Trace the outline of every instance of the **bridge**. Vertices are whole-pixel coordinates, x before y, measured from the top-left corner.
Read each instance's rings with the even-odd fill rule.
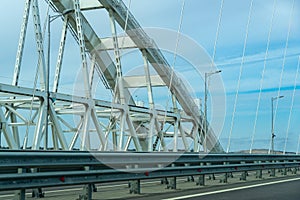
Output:
[[[0,190],[18,190],[14,198],[25,199],[25,189],[33,189],[33,195],[41,196],[44,187],[75,185],[85,185],[80,199],[91,199],[94,184],[121,181],[130,181],[130,193],[140,193],[140,180],[169,178],[168,188],[176,189],[176,177],[191,177],[199,175],[198,185],[205,185],[205,177],[223,174],[221,181],[225,184],[231,173],[241,173],[241,180],[246,180],[249,171],[256,172],[256,178],[262,178],[264,170],[274,177],[277,169],[285,175],[289,172],[296,175],[299,168],[300,158],[298,154],[300,140],[296,118],[299,63],[299,40],[296,36],[300,28],[293,20],[298,13],[299,3],[295,0],[285,3],[276,0],[267,5],[269,17],[266,21],[256,20],[262,15],[256,10],[257,2],[250,0],[243,8],[246,12],[239,17],[246,19],[237,22],[244,30],[239,35],[235,33],[236,39],[241,38],[241,45],[234,46],[229,50],[222,49],[222,29],[224,35],[229,3],[224,0],[208,5],[214,7],[216,26],[211,43],[203,45],[183,33],[185,18],[191,5],[183,0],[179,6],[179,24],[176,31],[156,28],[144,28],[135,17],[131,9],[132,3],[119,0],[26,0],[20,18],[19,40],[16,46],[15,59],[1,58],[4,71],[0,78],[0,153],[1,161]],[[272,46],[272,37],[277,37],[278,22],[287,30],[282,40],[278,39],[276,48]],[[261,29],[265,38],[251,43],[257,28]],[[225,59],[218,58],[218,51],[224,52]],[[227,78],[237,76],[234,81]],[[263,29],[261,23],[266,23]]]

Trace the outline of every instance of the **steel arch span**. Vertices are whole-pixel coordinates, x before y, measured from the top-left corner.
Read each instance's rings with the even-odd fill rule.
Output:
[[[205,132],[205,118],[181,79],[174,71],[156,44],[146,33],[122,1],[114,0],[51,0],[46,3],[55,15],[44,14],[38,0],[25,0],[25,6],[13,76],[11,84],[0,83],[1,100],[0,118],[2,130],[6,143],[10,149],[36,149],[75,150],[126,151],[130,150],[143,151],[201,151],[206,150],[216,152],[224,151],[210,125]],[[66,74],[62,73],[63,67],[64,55],[68,54],[68,34],[71,34],[79,54],[74,55],[80,62],[80,69],[78,81],[75,87],[83,88],[80,94],[68,93],[61,90],[61,82]],[[122,53],[123,49],[135,49],[139,52],[138,56],[143,60],[143,74],[138,76],[126,76],[122,69]],[[21,62],[27,59],[25,41],[32,35],[37,48],[31,47],[29,52],[36,55],[36,73],[31,73],[31,79],[35,83],[30,86],[22,83],[22,71],[26,67]],[[97,31],[99,28],[89,22],[89,13],[98,11],[105,12],[110,26],[110,37],[101,37]],[[56,18],[60,18],[62,22],[58,40],[55,64],[50,71],[50,25]],[[172,100],[173,106],[171,111],[159,109],[153,96],[155,87],[166,87],[170,93],[168,97]],[[134,88],[141,88],[145,89],[148,101],[146,106],[138,104],[134,99]],[[97,80],[111,95],[110,100],[105,100],[97,95],[96,84]],[[28,32],[30,26],[33,30],[33,35]],[[124,32],[122,36],[118,36],[120,31]],[[31,17],[34,23],[28,22]],[[44,17],[46,22],[42,23]],[[48,31],[48,42],[46,36]]]

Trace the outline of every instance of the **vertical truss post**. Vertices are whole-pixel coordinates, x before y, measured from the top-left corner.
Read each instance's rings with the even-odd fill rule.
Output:
[[[153,151],[153,136],[155,124],[155,117],[153,113],[151,114],[150,115],[149,131],[149,134],[147,138],[148,140],[148,150],[149,152]]]
[[[125,110],[126,114],[125,115],[127,124],[131,134],[134,144],[136,148],[136,151],[142,151],[142,150],[137,134],[132,122],[129,115],[129,111],[128,107],[126,112]]]
[[[181,136],[185,149],[185,151],[190,152],[190,151],[187,139],[186,140],[186,136],[180,121],[179,120],[179,125],[178,123],[179,129]]]
[[[178,126],[179,126],[178,124],[180,120],[180,115],[178,113],[177,101],[175,96],[172,92],[172,100],[173,108],[173,112],[177,114],[177,118],[175,118],[174,127],[173,144],[174,142],[173,147],[173,152],[177,152],[178,148],[177,149],[178,143]]]
[[[199,152],[200,148],[200,140],[198,132],[199,126],[194,123],[192,130],[194,142],[194,152]]]
[[[81,143],[80,150],[89,150],[90,146],[89,135],[89,128],[90,120],[91,110],[89,105],[85,105],[85,111],[83,119],[83,125],[81,130],[82,134],[81,139]]]
[[[55,132],[55,126],[53,123],[51,126],[52,134],[53,132],[52,136],[53,146],[54,150],[59,150],[58,142],[56,130]]]
[[[66,40],[67,30],[69,18],[67,14],[64,19],[64,21],[62,29],[60,44],[58,54],[57,62],[55,71],[55,75],[54,80],[53,89],[52,91],[56,93],[58,90],[58,88],[60,77],[64,52]]]
[[[94,75],[96,63],[94,62],[96,62],[95,59],[96,59],[95,56],[97,55],[93,54],[92,57],[91,67],[89,75],[89,79],[90,83],[88,84],[91,86],[91,90],[93,91],[93,87]]]
[[[178,118],[179,116],[175,118],[174,126],[174,130],[173,143],[174,143],[173,146],[173,152],[177,152],[178,150],[178,127],[179,121],[180,119]]]
[[[0,108],[0,121],[4,135],[5,138],[8,145],[10,149],[17,149],[17,144],[16,144],[12,133],[9,127],[3,111],[1,107]]]
[[[66,139],[64,135],[61,127],[59,122],[54,108],[52,104],[49,104],[49,114],[54,127],[54,131],[52,131],[53,137],[53,143],[57,143],[57,139],[58,139],[60,143],[63,150],[67,150],[68,148]]]
[[[82,115],[81,118],[77,128],[77,130],[74,135],[69,146],[69,150],[73,150],[73,149],[78,138],[83,125],[83,124],[84,119]]]
[[[41,28],[40,18],[39,11],[38,1],[36,0],[31,0],[33,1],[32,5],[32,9],[34,24],[35,34],[37,46],[38,55],[39,55],[38,63],[38,67],[40,75],[40,87],[42,91],[45,91],[45,87],[46,83],[45,84],[46,76],[46,70],[44,50],[43,43],[43,38]]]
[[[169,150],[167,148],[166,146],[163,134],[163,127],[160,127],[158,120],[159,119],[155,119],[155,125],[157,132],[157,134],[161,144],[161,146],[165,152]]]
[[[124,149],[124,151],[127,151],[129,148],[130,143],[132,139],[132,136],[129,136],[126,141]]]
[[[14,139],[18,149],[20,149],[20,139],[19,134],[18,127],[12,126],[12,131]],[[16,123],[17,121],[16,115],[13,113],[10,114],[11,121],[12,123]]]
[[[117,148],[119,151],[123,150],[124,136],[124,130],[126,115],[125,117],[125,112],[122,110],[120,114],[120,129],[119,140]]]
[[[145,50],[143,48],[142,53],[142,54],[144,62],[144,68],[146,84],[147,88],[148,98],[149,107],[152,111],[154,108],[154,104],[153,97],[152,86],[151,82],[149,66],[148,61],[147,54]],[[147,138],[148,140],[148,151],[153,151],[153,139],[154,129],[155,123],[156,113],[152,113],[151,115],[150,113],[149,134]]]
[[[37,150],[39,149],[42,136],[43,130],[45,119],[45,113],[46,115],[45,108],[45,100],[42,98],[40,98],[40,107],[38,111],[38,118],[37,120],[35,129],[34,134],[33,142],[32,146],[32,150]]]
[[[94,124],[99,138],[101,143],[101,147],[99,149],[102,151],[106,150],[104,149],[106,140],[105,137],[104,133],[103,133],[102,129],[99,124],[96,112],[97,111],[93,108],[91,111],[92,119]]]
[[[16,57],[14,73],[13,78],[12,85],[16,86],[17,85],[18,85],[20,70],[22,59],[26,35],[28,22],[30,9],[31,0],[26,0],[25,2],[25,6],[23,16],[23,21],[21,26],[21,30],[19,40],[17,53]]]
[[[109,132],[111,130],[112,135],[112,139],[113,149],[115,152],[117,149],[117,140],[116,125],[116,121],[115,117],[112,117],[109,127],[111,127],[111,129],[107,131]],[[106,144],[108,141],[107,139]]]
[[[153,94],[152,90],[152,86],[151,82],[149,66],[148,62],[147,55],[144,49],[142,50],[142,54],[144,62],[144,68],[146,83],[148,95],[148,100],[150,109],[153,109],[154,107]]]
[[[83,31],[82,27],[81,16],[80,4],[79,0],[73,0],[74,6],[76,23],[77,27],[77,34],[79,42],[81,59],[82,65],[82,70],[84,82],[85,92],[87,98],[91,98],[91,89],[89,83],[89,76],[87,62],[85,50],[85,43]]]
[[[115,18],[114,17],[113,10],[111,9],[108,10],[109,14],[111,27],[112,36],[113,40],[114,52],[116,64],[117,76],[117,80],[116,78],[117,84],[116,83],[117,89],[117,91],[120,99],[119,99],[121,104],[125,104],[126,103],[125,100],[123,83],[122,70],[121,66],[120,53],[119,48],[117,35]]]

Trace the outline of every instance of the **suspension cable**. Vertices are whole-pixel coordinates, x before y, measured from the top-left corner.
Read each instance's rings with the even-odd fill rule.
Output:
[[[292,112],[294,104],[295,95],[297,84],[298,75],[300,62],[300,58],[299,56],[298,62],[295,78],[294,82],[294,86],[292,96],[292,100],[289,113],[288,124],[287,128],[285,141],[283,154],[287,153],[286,152],[286,150],[288,139],[290,127],[291,118],[292,116]]]
[[[179,24],[177,32],[177,34],[175,48],[173,56],[173,62],[171,68],[171,75],[170,82],[168,90],[169,91],[168,96],[166,102],[166,109],[163,122],[162,123],[162,128],[166,122],[167,115],[167,111],[169,104],[169,99],[172,94],[172,93],[171,89],[174,75],[175,72],[174,71],[175,66],[177,57],[178,46],[180,38],[180,34],[183,20],[183,16],[185,4],[185,0],[183,0],[182,3],[180,15]]]
[[[229,135],[227,148],[226,152],[228,153],[230,149],[231,142],[231,138],[233,129],[235,116],[237,104],[239,92],[240,87],[241,77],[242,75],[244,62],[246,50],[248,38],[249,31],[249,27],[252,15],[253,1],[254,0],[251,0],[250,8],[249,11],[247,24],[246,31],[246,35],[245,37],[243,51],[239,74],[237,88],[235,98],[234,107],[231,122],[230,132]]]
[[[284,52],[283,57],[282,70],[281,68],[280,80],[278,90],[278,94],[277,94],[279,97],[281,90],[283,76],[283,74],[285,67],[287,51],[289,43],[289,39],[291,30],[292,20],[293,12],[294,8],[295,0],[293,0],[293,2],[290,14],[289,20],[289,24],[286,40]],[[274,117],[274,121],[276,121],[276,117],[278,106],[278,101],[276,101],[276,104]]]
[[[216,54],[216,50],[217,44],[219,37],[220,28],[222,16],[223,14],[224,0],[222,0],[221,3],[221,4],[219,12],[219,18],[217,26],[216,34],[215,39],[213,52],[212,59],[212,64],[214,63]]]
[[[270,26],[268,35],[266,51],[265,53],[263,70],[261,76],[260,84],[259,93],[257,104],[255,117],[253,131],[251,141],[250,149],[249,153],[251,154],[252,152],[254,141],[255,136],[256,132],[257,123],[258,115],[261,99],[263,83],[266,69],[267,59],[269,55],[269,51],[271,34],[273,29],[274,18],[276,9],[277,1],[278,0],[274,0],[273,7],[273,12],[272,14]]]
[[[280,96],[281,88],[282,84],[283,74],[285,67],[287,51],[289,43],[289,39],[290,35],[292,22],[293,12],[295,4],[295,0],[293,0],[293,2],[292,7],[290,11],[289,24],[286,40],[284,53],[283,58],[282,67],[281,71],[279,84],[277,96]],[[278,108],[278,101],[276,101],[276,103],[274,115],[274,122],[276,121],[276,117]],[[271,144],[269,147],[269,152],[271,148]]]
[[[221,3],[219,11],[218,21],[217,26],[215,38],[213,49],[213,52],[211,62],[211,67],[214,67],[214,63],[216,55],[216,50],[219,37],[220,28],[222,19],[224,3],[224,0],[222,0]],[[203,147],[204,150],[206,148],[207,151],[207,133],[209,129],[208,128],[209,123],[208,122],[207,112],[205,112],[204,115],[205,124],[201,125],[200,134],[203,130],[205,131],[204,140],[205,147]],[[207,88],[209,92],[209,84],[210,82],[208,78],[208,84]],[[203,125],[205,127],[205,129],[202,128]],[[200,114],[201,116],[201,113]],[[202,121],[203,123],[203,120]]]

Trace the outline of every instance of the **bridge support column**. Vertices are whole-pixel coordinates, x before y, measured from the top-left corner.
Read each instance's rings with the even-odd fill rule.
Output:
[[[166,184],[166,186],[169,182],[167,178],[166,177],[161,179],[161,184]]]
[[[79,196],[79,200],[92,200],[92,193],[94,186],[93,188],[93,184],[88,184],[84,185],[82,192],[81,196],[80,194]],[[86,166],[84,167],[85,171],[89,171],[90,169],[90,167],[88,166]]]
[[[38,187],[40,188],[34,188],[32,191],[32,197],[39,198],[43,198],[44,196],[44,192],[43,194],[42,188]],[[31,173],[37,173],[38,169],[36,168],[31,168],[30,171],[31,169]]]
[[[240,180],[246,181],[247,171],[243,171],[241,175]],[[245,164],[245,162],[241,162],[241,164]]]
[[[287,168],[284,168],[282,172],[282,175],[286,176],[287,174]]]
[[[22,190],[17,191],[14,196],[13,200],[25,200],[25,189],[20,189]]]
[[[256,178],[261,179],[262,179],[262,170],[257,170],[256,173]],[[257,161],[254,163],[260,164],[261,162],[262,161]]]
[[[42,188],[36,188],[38,189],[33,189],[32,193],[32,197],[39,198],[43,198],[44,197],[44,193],[42,192]]]
[[[262,170],[257,170],[256,173],[256,178],[262,179]]]
[[[176,187],[176,177],[171,177],[169,180],[169,182],[167,186],[167,189],[174,189],[175,191]]]
[[[225,173],[223,177],[223,178],[220,179],[220,183],[228,183],[228,181],[229,173]],[[225,165],[230,164],[228,162],[224,162],[223,165]],[[232,177],[232,174],[231,175]]]
[[[203,186],[205,185],[205,175],[200,175],[197,182],[196,181],[196,185]]]
[[[194,177],[192,176],[188,176],[187,178],[187,182],[194,182]]]
[[[245,172],[242,172],[240,179],[241,180],[246,181],[247,173],[247,171],[243,171]]]
[[[225,173],[223,177],[223,178],[220,179],[220,183],[228,183],[228,173]]]
[[[131,193],[135,194],[139,194],[141,193],[140,180],[132,180],[134,181],[130,181],[130,189],[129,191],[131,195]]]
[[[270,175],[271,177],[275,177],[276,171],[276,169],[271,169],[270,171]]]
[[[92,200],[92,184],[88,184],[84,186],[83,190],[81,195],[79,195],[79,200]]]
[[[209,175],[209,180],[215,180],[216,179],[214,174],[210,174],[212,175]]]
[[[22,189],[17,191],[16,190],[13,200],[25,200],[25,189]],[[25,169],[21,168],[19,168],[18,171],[18,173],[24,173],[25,171]]]
[[[212,174],[210,175],[209,175],[208,179],[211,180],[215,180],[215,176],[216,175]],[[208,166],[212,164],[210,163],[206,163],[207,166],[208,164]]]
[[[292,168],[292,174],[297,174],[297,168]]]

